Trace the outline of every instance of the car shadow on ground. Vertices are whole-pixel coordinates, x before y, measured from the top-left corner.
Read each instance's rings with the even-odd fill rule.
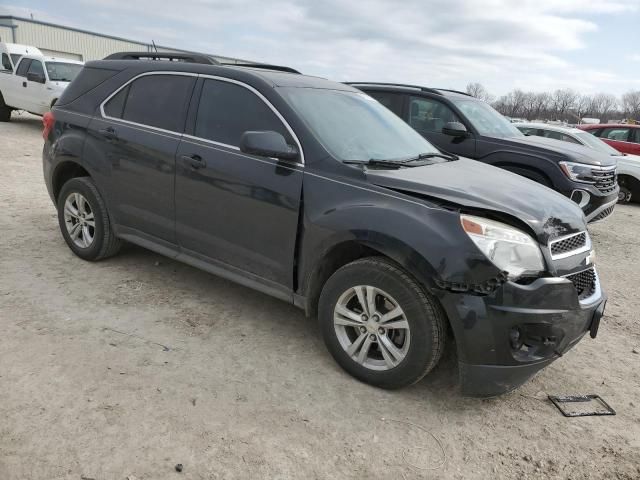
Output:
[[[348,376],[334,361],[324,346],[316,318],[307,318],[303,311],[285,302],[179,262],[173,260],[132,244],[126,244],[119,255],[108,260],[112,266],[142,273],[138,278],[153,285],[157,289],[164,290],[166,297],[184,298],[184,302],[193,305],[195,298],[195,309],[206,312],[210,302],[215,302],[217,311],[234,312],[237,318],[238,322],[247,322],[246,328],[256,323],[256,317],[261,324],[261,335],[273,337],[264,339],[266,345],[280,342],[283,329],[290,331],[299,345],[296,349],[301,354],[313,356],[309,361],[328,370],[327,374]],[[438,365],[421,381],[410,387],[398,390],[391,394],[409,397],[418,397],[423,401],[428,397],[433,397],[435,401],[458,397],[463,398],[459,390],[456,345],[449,333],[444,354]],[[236,327],[220,325],[215,318],[206,313],[202,315],[194,315],[188,324],[195,329],[204,329],[216,325],[217,335],[222,327],[231,330]],[[180,305],[174,305],[175,310],[180,311]],[[235,312],[240,304],[242,312]],[[286,363],[287,358],[281,360]]]

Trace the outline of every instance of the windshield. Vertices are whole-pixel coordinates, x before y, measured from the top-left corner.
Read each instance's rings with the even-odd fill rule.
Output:
[[[280,91],[328,151],[338,160],[356,160],[367,161],[371,159],[395,161],[414,157],[426,153],[438,153],[437,149],[416,132],[401,119],[377,101],[365,94],[348,91],[306,88],[282,87]]]
[[[620,156],[622,154],[620,152],[604,142],[590,133],[586,132],[581,132],[573,134],[581,143],[593,149],[612,155]]]
[[[494,137],[524,137],[523,133],[518,130],[512,123],[485,102],[471,99],[457,98],[450,98],[453,102],[462,112],[479,133],[480,135]]]
[[[71,82],[75,78],[83,67],[83,65],[63,62],[46,62],[46,67],[50,82],[51,81]]]

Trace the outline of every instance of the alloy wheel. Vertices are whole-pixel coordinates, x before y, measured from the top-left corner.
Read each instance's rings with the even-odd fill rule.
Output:
[[[403,361],[408,353],[410,342],[410,327],[403,310],[397,301],[390,295],[381,289],[371,286],[356,286],[344,292],[339,298],[334,309],[334,326],[337,337],[342,347],[352,360],[371,370],[389,370],[395,367]]]
[[[93,244],[95,233],[95,221],[94,214],[89,203],[83,195],[76,192],[71,192],[67,198],[64,205],[64,220],[68,235],[77,247],[84,248],[88,248]]]

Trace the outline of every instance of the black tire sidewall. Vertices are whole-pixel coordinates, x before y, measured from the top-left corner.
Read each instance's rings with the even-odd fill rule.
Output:
[[[82,177],[78,178],[74,178],[65,183],[60,192],[57,205],[59,226],[63,237],[70,249],[79,257],[86,260],[95,260],[99,257],[105,242],[105,220],[108,222],[101,207],[102,203],[96,198],[97,190],[89,185],[92,181],[87,177]],[[86,200],[89,204],[94,216],[95,225],[94,230],[94,239],[91,245],[87,248],[82,248],[76,245],[71,238],[67,230],[64,218],[64,206],[66,199],[73,193],[80,193]]]
[[[325,343],[329,351],[336,361],[349,373],[360,380],[384,388],[398,388],[412,384],[422,378],[433,366],[435,353],[432,347],[435,323],[434,310],[425,305],[425,299],[416,290],[417,282],[407,283],[406,278],[391,269],[375,269],[372,263],[354,263],[338,271],[327,281],[320,298],[318,313],[318,318]],[[358,285],[370,285],[381,289],[393,297],[403,309],[410,328],[410,346],[406,357],[397,367],[383,371],[371,370],[359,364],[349,357],[339,342],[334,328],[333,315],[335,306],[340,296],[348,289]]]

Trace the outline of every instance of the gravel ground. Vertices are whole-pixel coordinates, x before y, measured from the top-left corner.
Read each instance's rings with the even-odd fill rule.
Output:
[[[0,477],[4,480],[45,479],[218,479],[275,478],[485,479],[489,478],[640,479],[640,318],[639,271],[640,205],[618,206],[612,219],[591,228],[598,256],[599,271],[610,300],[597,340],[587,339],[516,392],[494,399],[485,400],[462,398],[457,390],[455,363],[451,357],[424,380],[411,388],[390,392],[363,385],[339,369],[324,348],[314,323],[292,306],[136,247],[128,247],[121,255],[103,262],[87,263],[73,256],[63,241],[42,178],[40,120],[32,115],[14,116],[11,124],[0,124],[0,267]],[[546,399],[547,394],[581,394],[598,393],[617,410],[617,416],[565,419]],[[184,464],[182,473],[175,472],[175,464]]]

